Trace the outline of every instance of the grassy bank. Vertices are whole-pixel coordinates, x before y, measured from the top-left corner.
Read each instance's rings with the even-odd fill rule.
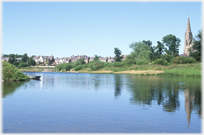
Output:
[[[118,74],[116,73],[127,74],[138,74],[149,75],[153,74],[162,75],[179,75],[201,76],[202,74],[201,63],[195,63],[193,64],[175,64],[167,66],[157,65],[152,64],[148,65],[136,65],[129,67],[115,67],[103,68],[99,70],[95,71],[90,71],[90,69],[85,69],[77,71],[83,73],[83,72],[88,73],[113,73]]]
[[[23,71],[35,72],[39,72],[48,71],[46,72],[50,71],[50,72],[54,71],[54,68],[49,68],[35,67],[23,67],[18,70]]]
[[[193,63],[191,64],[174,64],[166,66],[162,65],[151,64],[147,65],[135,65],[127,67],[105,67],[94,71],[89,68],[83,68],[79,70],[75,71],[60,71],[63,72],[67,72],[92,73],[105,73],[124,74],[133,74],[152,75],[156,75],[154,74],[161,75],[172,75],[195,76],[201,76],[202,74],[202,72],[201,63]],[[25,68],[21,68],[20,71],[25,71],[38,72],[42,72],[43,70],[43,68],[39,68],[37,67],[33,68],[29,67],[23,67]]]
[[[15,66],[9,63],[4,61],[3,63],[2,61],[3,71],[3,80],[6,81],[22,81],[29,80],[30,78],[17,69]]]

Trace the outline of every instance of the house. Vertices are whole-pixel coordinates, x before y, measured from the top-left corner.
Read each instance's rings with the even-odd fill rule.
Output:
[[[99,57],[99,60],[103,62],[107,62],[108,61],[108,57],[104,58],[106,57]]]
[[[109,57],[107,62],[111,63],[115,62],[114,57]]]
[[[85,59],[84,57],[84,60],[86,64],[90,62],[89,61],[90,57],[86,57]]]
[[[89,60],[89,62],[93,61],[95,57],[90,57]]]
[[[6,58],[2,58],[2,61],[8,61],[9,59],[9,57],[4,57]]]

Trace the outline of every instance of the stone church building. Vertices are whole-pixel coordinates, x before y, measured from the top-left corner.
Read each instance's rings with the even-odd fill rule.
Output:
[[[183,52],[184,56],[189,56],[190,52],[189,49],[192,48],[193,44],[192,39],[192,37],[193,39],[190,25],[189,16],[188,18],[187,27],[185,35],[185,40],[184,53]]]

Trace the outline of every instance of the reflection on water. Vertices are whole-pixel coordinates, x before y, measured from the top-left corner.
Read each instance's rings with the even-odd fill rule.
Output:
[[[121,91],[123,83],[122,82],[122,75],[118,74],[117,74],[114,76],[115,80],[115,97],[117,97],[121,95]]]
[[[12,95],[18,87],[19,87],[26,83],[24,80],[24,82],[18,81],[16,82],[4,82],[3,85],[2,89],[3,88],[2,94],[3,98],[4,98],[9,95]]]
[[[168,77],[156,76],[145,76],[117,74],[99,74],[77,73],[55,73],[43,72],[29,73],[28,71],[27,75],[40,75],[42,80],[31,80],[28,82],[7,82],[3,83],[3,132],[6,133],[76,133],[164,133],[196,133],[201,132],[201,116],[202,112],[201,103],[201,78]]]
[[[180,93],[184,92],[185,102],[185,107],[187,115],[188,126],[189,128],[190,123],[190,119],[192,110],[194,110],[201,118],[201,79],[199,78],[194,78],[188,77],[190,78],[176,77],[170,77],[150,76],[152,77],[140,76],[141,77],[130,76],[129,80],[131,83],[129,87],[130,87],[130,92],[132,93],[132,97],[130,99],[132,103],[137,104],[142,104],[151,105],[153,101],[156,101],[158,105],[162,104],[163,106],[163,110],[169,112],[174,112],[179,109],[180,105],[180,102],[184,102],[179,100],[179,91]]]

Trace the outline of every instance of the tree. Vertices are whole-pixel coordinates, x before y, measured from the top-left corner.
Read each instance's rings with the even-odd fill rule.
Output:
[[[80,65],[85,64],[84,58],[80,58],[82,59],[78,59],[75,63],[76,66]]]
[[[135,59],[133,55],[128,55],[124,61],[122,61],[126,64],[124,65],[130,66],[131,65],[135,65],[136,63]]]
[[[150,52],[151,52],[149,55],[150,60],[153,61],[156,59],[156,51],[155,53],[156,47],[152,46],[152,42],[149,40],[147,41],[143,40],[143,44],[144,43],[150,48]]]
[[[10,54],[9,57],[8,63],[9,62],[11,64],[13,64],[15,61],[15,55],[14,54]]]
[[[94,61],[98,61],[99,60],[99,56],[97,55],[96,54],[93,60]]]
[[[179,51],[180,41],[181,43],[180,39],[175,36],[171,34],[164,36],[162,40],[164,45],[168,48],[166,48],[166,52],[168,55],[172,55],[174,57],[179,56]],[[167,51],[168,50],[170,51]]]
[[[153,43],[149,40],[147,41],[143,40],[143,41],[146,45],[150,47],[152,44]]]
[[[159,41],[157,41],[157,45],[156,50],[157,48],[156,55],[157,58],[161,58],[162,55],[164,51],[164,45]]]
[[[190,50],[190,56],[194,58],[195,59],[197,60],[195,61],[201,61],[202,59],[202,46],[201,48],[202,44],[202,32],[200,31],[198,31],[198,34],[197,34],[195,39],[193,39],[193,47],[192,45],[193,50]]]
[[[36,64],[35,60],[31,57],[31,58],[28,59],[28,65],[33,66],[37,65]]]
[[[149,55],[151,54],[150,47],[148,46],[143,42],[137,42],[130,44],[130,48],[134,49],[133,50],[131,53],[131,55],[135,58],[136,62],[137,60],[141,60],[150,61],[150,59]]]
[[[22,58],[21,61],[23,63],[27,63],[28,58],[27,53],[25,53]]]
[[[114,60],[117,62],[121,62],[123,58],[123,56],[121,56],[122,53],[120,49],[118,48],[114,48],[114,52],[115,56]]]

